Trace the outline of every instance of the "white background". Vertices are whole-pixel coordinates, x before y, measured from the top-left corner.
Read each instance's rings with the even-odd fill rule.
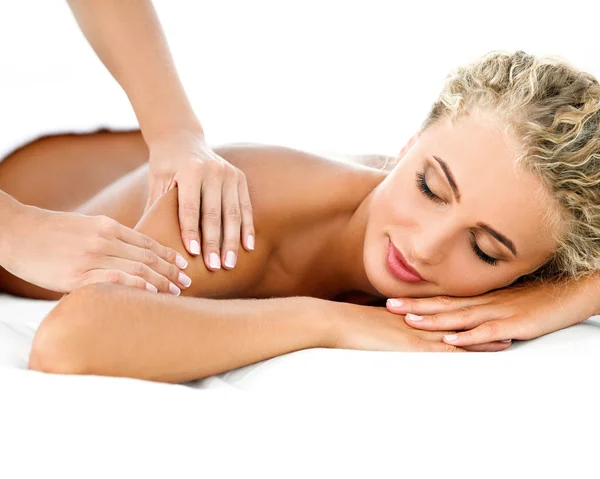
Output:
[[[196,477],[211,468],[232,464],[254,478],[267,463],[274,477],[294,477],[293,470],[327,472],[328,477],[345,477],[353,471],[364,477],[426,477],[435,469],[437,477],[534,477],[537,472],[545,477],[598,477],[591,464],[597,443],[597,405],[591,386],[597,377],[598,358],[585,355],[563,360],[556,353],[536,363],[537,371],[519,368],[520,356],[489,356],[445,376],[435,397],[422,397],[436,376],[437,356],[413,357],[413,368],[421,368],[424,388],[403,391],[403,376],[398,376],[398,394],[412,405],[387,418],[383,404],[394,397],[373,397],[373,390],[358,390],[324,409],[316,390],[310,403],[299,405],[283,399],[276,410],[263,407],[264,420],[247,404],[228,402],[232,416],[206,400],[216,396],[190,397],[210,420],[210,408],[215,407],[214,431],[222,417],[224,426],[214,445],[206,434],[210,421],[195,422],[179,437],[168,431],[189,421],[172,402],[147,412],[140,397],[140,414],[113,430],[111,411],[87,409],[87,403],[74,397],[82,418],[80,437],[60,431],[62,417],[75,409],[66,399],[41,396],[31,386],[3,392],[5,398],[28,397],[32,423],[8,430],[13,448],[17,437],[19,454],[6,454],[2,461],[12,459],[22,467],[40,458],[39,471],[57,472],[63,463],[75,472],[68,477],[90,477],[94,467],[109,468],[122,460],[133,471],[142,466],[157,470],[197,465]],[[600,75],[600,18],[593,2],[509,1],[500,2],[308,1],[212,1],[156,0],[156,5],[181,77],[211,144],[248,141],[351,153],[396,153],[424,118],[449,70],[493,50],[524,50],[529,53],[559,55],[595,75]],[[0,152],[47,131],[88,130],[100,126],[123,128],[137,125],[126,97],[95,56],[76,25],[65,2],[45,0],[0,1]],[[134,429],[149,428],[144,443],[127,442]],[[124,406],[137,400],[136,395],[110,399]],[[49,420],[56,420],[56,428],[40,430],[38,421]],[[118,447],[96,465],[112,443]],[[91,469],[78,476],[74,467]],[[485,392],[484,401],[472,391]],[[97,427],[106,415],[106,428]],[[42,437],[43,446],[30,441]]]
[[[420,124],[438,94],[445,75],[459,64],[471,61],[492,50],[523,50],[529,53],[559,55],[594,74],[600,75],[600,19],[592,1],[507,1],[489,2],[457,1],[439,2],[302,0],[298,1],[157,0],[155,4],[180,74],[210,144],[241,141],[260,142],[341,152],[396,154]],[[101,125],[117,128],[135,126],[137,122],[122,90],[101,64],[79,30],[65,1],[51,0],[1,1],[0,6],[1,85],[0,92],[0,150],[46,130],[88,129]]]

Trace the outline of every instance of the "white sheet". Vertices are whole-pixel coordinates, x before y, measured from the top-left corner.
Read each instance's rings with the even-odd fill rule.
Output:
[[[453,477],[597,477],[595,440],[600,423],[597,413],[597,370],[600,359],[600,317],[528,342],[519,342],[503,353],[448,354],[444,353],[399,353],[311,349],[285,355],[199,381],[176,385],[124,378],[54,375],[24,369],[35,329],[55,302],[18,299],[0,295],[0,478],[32,478],[60,471],[61,477],[208,477],[215,478],[248,477]],[[259,396],[241,394],[245,391],[259,392]]]
[[[209,388],[235,388],[247,390],[281,389],[304,390],[326,387],[334,376],[341,387],[357,380],[367,382],[376,388],[379,382],[385,383],[390,370],[394,368],[406,375],[406,365],[415,362],[414,354],[391,352],[372,352],[316,348],[292,353],[241,368],[205,379],[186,383],[187,386],[204,389]],[[45,316],[57,302],[24,299],[2,294],[0,298],[0,364],[26,370],[33,337],[37,328]],[[525,365],[532,353],[580,353],[600,354],[600,316],[595,316],[582,323],[529,341],[516,341],[508,350],[498,353],[482,353],[477,355],[511,355],[522,356]]]

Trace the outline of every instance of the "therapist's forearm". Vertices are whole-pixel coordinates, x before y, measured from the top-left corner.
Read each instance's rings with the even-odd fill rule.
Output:
[[[190,130],[203,135],[202,126],[195,115],[177,73],[166,39],[152,3],[148,0],[68,0],[69,5],[83,33],[101,60],[126,93],[133,107],[145,140],[149,143],[176,130]]]
[[[328,347],[331,334],[327,317],[319,306],[319,300],[308,297],[253,299],[214,299],[170,296],[107,284],[86,286],[66,296],[40,325],[34,338],[29,364],[29,368],[47,372],[121,376],[166,382],[184,382],[205,377],[298,350],[315,347]]]

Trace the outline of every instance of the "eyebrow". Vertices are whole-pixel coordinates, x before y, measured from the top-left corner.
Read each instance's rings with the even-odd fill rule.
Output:
[[[457,203],[460,203],[460,199],[461,195],[451,170],[447,163],[437,156],[433,155],[433,157],[438,163],[442,169],[454,194]],[[498,232],[485,223],[479,222],[476,225],[491,235],[497,240],[508,248],[512,252],[515,257],[517,257],[517,252],[513,242],[505,236]]]

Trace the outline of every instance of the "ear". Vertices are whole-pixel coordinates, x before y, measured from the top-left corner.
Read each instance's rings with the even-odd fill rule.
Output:
[[[398,161],[400,161],[411,148],[416,143],[422,132],[421,130],[418,130],[408,141],[401,150],[397,157]]]

